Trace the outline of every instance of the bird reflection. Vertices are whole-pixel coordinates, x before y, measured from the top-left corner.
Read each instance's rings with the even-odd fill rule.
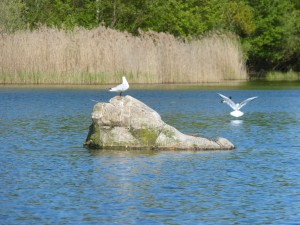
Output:
[[[231,125],[235,126],[239,126],[239,125],[243,124],[243,120],[231,120]]]

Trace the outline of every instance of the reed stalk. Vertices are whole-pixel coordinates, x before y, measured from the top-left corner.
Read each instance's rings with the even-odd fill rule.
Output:
[[[236,37],[214,34],[198,40],[186,41],[181,41],[169,34],[152,32],[141,32],[139,36],[133,36],[125,32],[120,32],[106,27],[99,27],[92,30],[79,28],[71,32],[48,28],[42,28],[32,31],[21,31],[11,34],[0,34],[0,83],[5,84],[98,84],[119,83],[121,75],[125,75],[130,83],[191,83],[220,82],[228,80],[244,80],[248,78],[239,42]]]

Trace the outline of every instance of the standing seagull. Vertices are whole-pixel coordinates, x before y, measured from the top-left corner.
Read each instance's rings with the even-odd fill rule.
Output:
[[[118,92],[120,92],[120,96],[122,96],[122,92],[126,91],[129,87],[129,85],[127,81],[125,76],[123,76],[122,79],[122,84],[120,84],[115,87],[109,89],[109,91]]]
[[[229,105],[234,111],[230,112],[231,115],[235,117],[239,117],[243,115],[244,113],[240,111],[241,108],[251,101],[257,98],[257,95],[256,97],[252,97],[245,100],[240,103],[235,103],[229,98],[223,95],[218,93],[218,94],[222,99],[222,103],[225,103]]]

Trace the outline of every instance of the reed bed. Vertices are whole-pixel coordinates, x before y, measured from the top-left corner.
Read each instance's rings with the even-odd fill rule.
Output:
[[[47,28],[31,31],[20,31],[13,34],[0,34],[0,83],[5,84],[100,84],[119,83],[121,75],[126,75],[130,83],[192,83],[221,82],[227,80],[244,80],[248,78],[239,42],[235,37],[213,34],[198,40],[186,41],[180,41],[170,34],[151,32],[141,32],[139,36],[133,36],[125,32],[121,32],[103,27],[99,27],[93,30],[77,29],[71,32]]]
[[[300,73],[295,72],[291,70],[285,73],[276,71],[271,71],[266,74],[265,80],[270,81],[299,81],[300,79]]]

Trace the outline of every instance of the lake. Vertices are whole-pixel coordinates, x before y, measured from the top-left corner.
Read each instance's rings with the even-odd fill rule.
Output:
[[[10,88],[0,88],[0,181],[0,224],[158,224],[299,224],[300,218],[300,86],[284,88],[266,88],[252,86],[248,89],[230,88],[202,88],[190,90],[130,90],[126,93],[142,101],[159,113],[164,121],[185,133],[192,133],[211,138],[224,137],[228,139],[237,147],[232,151],[187,152],[161,151],[114,151],[96,150],[90,151],[83,146],[91,120],[91,112],[96,101],[106,102],[116,94],[103,90],[92,89]],[[217,92],[231,97],[237,102],[253,96],[260,96],[243,108],[244,116],[237,119],[230,116],[231,109],[221,102]]]

